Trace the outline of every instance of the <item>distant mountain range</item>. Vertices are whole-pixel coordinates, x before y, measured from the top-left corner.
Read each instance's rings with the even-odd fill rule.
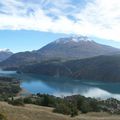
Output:
[[[114,48],[110,46],[100,44],[95,42],[96,41],[91,40],[87,37],[83,36],[73,36],[75,37],[61,38],[55,41],[50,43],[42,48],[38,50],[30,52],[23,52],[17,53],[13,55],[7,59],[0,63],[0,67],[5,68],[15,68],[15,69],[20,67],[21,66],[37,63],[44,62],[42,61],[57,60],[65,61],[72,60],[83,59],[97,56],[102,55],[106,55],[114,53],[119,53],[120,49]]]
[[[0,62],[5,60],[12,55],[14,54],[8,49],[0,49]]]

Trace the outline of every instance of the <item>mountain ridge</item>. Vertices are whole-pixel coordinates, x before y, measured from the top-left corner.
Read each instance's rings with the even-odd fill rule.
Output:
[[[83,59],[91,57],[93,57],[101,55],[105,55],[113,53],[120,52],[120,49],[115,48],[110,46],[104,45],[97,43],[94,41],[89,39],[88,37],[84,36],[80,36],[76,37],[77,36],[73,37],[60,38],[56,40],[55,41],[48,44],[40,49],[36,50],[37,51],[27,52],[20,52],[13,55],[6,60],[0,63],[0,67],[4,68],[8,67],[10,68],[15,67],[13,68],[18,68],[23,65],[37,63],[44,61],[53,60],[59,60],[66,61],[70,60]]]
[[[76,79],[91,80],[109,82],[119,82],[120,80],[120,60],[120,54],[116,55],[104,55],[91,58],[89,58],[78,60],[73,60],[64,62],[58,61],[48,61],[36,64],[31,65],[27,65],[22,67],[17,71],[20,73],[33,73],[38,74],[51,76],[56,77],[67,77]]]
[[[14,54],[8,49],[0,49],[0,62],[5,60],[11,56],[12,55]]]

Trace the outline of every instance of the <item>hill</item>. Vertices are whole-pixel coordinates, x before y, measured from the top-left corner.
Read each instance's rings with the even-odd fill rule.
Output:
[[[55,61],[48,61],[37,64],[29,65],[24,66],[19,69],[19,72],[28,73],[33,73],[46,75],[58,77],[62,76],[75,78],[76,79],[82,79],[93,80],[97,80],[109,82],[120,82],[120,55],[110,55],[106,56],[101,56],[90,58],[78,60],[66,61],[67,62]]]
[[[13,78],[5,77],[0,77],[0,100],[3,100],[11,96],[15,96],[21,89],[20,87],[20,83],[17,79]]]
[[[54,60],[59,60],[64,61],[80,59],[93,57],[96,56],[109,54],[114,53],[116,53],[120,51],[119,49],[97,43],[84,36],[74,36],[76,37],[61,38],[55,41],[50,43],[42,48],[38,50],[30,52],[23,52],[17,53],[13,55],[6,60],[0,63],[0,67],[2,68],[6,68],[6,67],[11,69],[15,68],[13,69],[20,68],[18,67],[24,65],[28,64],[39,63],[43,61]]]
[[[0,62],[5,60],[11,56],[12,55],[14,54],[8,49],[6,49],[4,50],[0,49]]]
[[[79,116],[72,118],[71,118],[68,116],[60,114],[53,113],[52,111],[53,109],[51,108],[38,106],[29,104],[30,105],[25,105],[25,107],[15,106],[10,105],[4,102],[0,102],[0,113],[3,113],[7,118],[7,120],[120,120],[120,116],[118,115],[109,115],[111,114],[100,112],[102,113],[96,113],[80,114]]]
[[[15,69],[22,65],[28,64],[36,62],[37,59],[38,61],[38,54],[36,53],[31,52],[27,51],[28,52],[20,52],[12,55],[12,56],[0,63],[0,67],[3,68],[7,68],[5,67]]]

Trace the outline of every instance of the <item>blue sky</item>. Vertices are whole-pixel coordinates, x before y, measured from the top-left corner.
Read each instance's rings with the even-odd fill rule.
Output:
[[[3,49],[9,49],[14,52],[27,51],[35,50],[39,49],[45,45],[61,37],[65,37],[72,36],[67,34],[54,33],[48,32],[32,31],[28,30],[30,31],[22,30],[3,30],[1,31],[0,32],[0,48]],[[99,43],[109,45],[120,48],[120,42],[113,41],[111,40],[105,40],[97,38],[91,37],[91,39],[92,39]]]
[[[120,32],[119,34],[120,28],[120,0],[65,0],[1,0],[0,3],[0,48],[8,48],[15,52],[30,50],[37,49],[56,39],[60,37],[69,36],[72,34],[77,35],[84,35],[93,38],[98,42],[114,46],[120,48]]]
[[[56,33],[56,35],[54,32],[54,34],[47,32],[32,31],[20,30],[15,31],[17,30],[12,31],[14,30],[3,30],[1,31],[0,32],[0,48],[3,49],[9,49],[14,52],[27,51],[35,50],[39,49],[45,45],[61,37],[62,35],[62,37],[66,37],[69,35],[64,34],[60,34]]]

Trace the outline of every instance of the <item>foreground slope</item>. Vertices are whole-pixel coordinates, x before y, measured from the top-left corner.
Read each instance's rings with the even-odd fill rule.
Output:
[[[120,55],[110,55],[106,56],[101,56],[90,58],[80,60],[76,60],[64,62],[56,61],[48,61],[37,64],[30,65],[22,67],[19,70],[19,72],[28,73],[34,73],[46,75],[58,77],[64,76],[67,77],[71,77],[77,79],[97,80],[111,82],[120,82]]]
[[[72,118],[68,116],[63,115],[54,113],[52,111],[53,109],[52,108],[44,107],[33,105],[26,105],[25,107],[13,106],[8,104],[4,102],[0,102],[0,113],[2,113],[6,116],[8,120],[120,120],[120,116],[118,115],[112,115],[105,113],[95,113],[81,114],[78,116],[74,118]]]

